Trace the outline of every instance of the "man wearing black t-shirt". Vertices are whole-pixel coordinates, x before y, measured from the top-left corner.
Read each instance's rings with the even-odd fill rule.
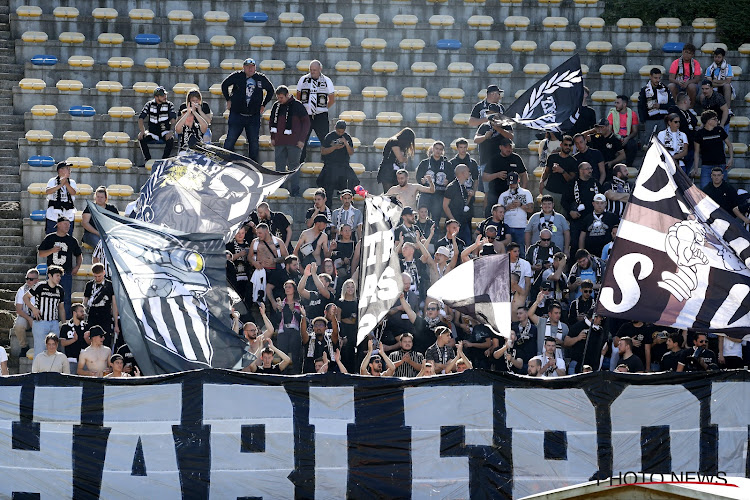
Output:
[[[693,342],[693,347],[688,349],[683,350],[681,359],[678,363],[677,371],[680,372],[684,371],[689,372],[705,371],[713,369],[718,369],[718,358],[714,352],[707,348],[707,337],[705,333],[696,333]]]
[[[70,364],[71,373],[77,373],[77,364],[81,350],[87,348],[89,344],[86,340],[85,334],[88,330],[88,324],[84,321],[85,313],[84,305],[76,303],[71,306],[72,315],[71,320],[63,324],[60,328],[60,341],[66,355]]]
[[[621,339],[626,338],[630,338],[630,352],[639,358],[646,372],[651,372],[651,348],[653,337],[654,328],[640,321],[632,321],[621,326],[617,332],[617,337]],[[622,358],[622,349],[620,353]]]
[[[626,154],[619,136],[615,135],[608,120],[605,118],[600,121],[594,129],[587,132],[590,138],[590,148],[597,150],[602,154],[604,159],[605,175],[604,181],[600,180],[601,184],[611,181],[613,174],[612,170],[615,165],[625,161]]]
[[[667,352],[664,353],[661,359],[660,366],[661,371],[677,371],[679,361],[683,358],[683,350],[681,346],[683,340],[681,332],[673,332],[667,336],[666,342]]]
[[[292,236],[292,230],[290,222],[282,212],[272,212],[268,203],[264,201],[259,204],[256,210],[251,213],[248,220],[244,224],[250,228],[246,235],[246,244],[250,242],[257,236],[254,231],[255,227],[262,222],[265,222],[269,227],[272,235],[282,239],[289,249]]]
[[[455,179],[449,183],[444,193],[443,204],[443,210],[448,220],[453,219],[457,220],[460,224],[459,237],[465,241],[471,240],[471,222],[473,210],[475,190],[473,188],[472,180],[469,168],[466,164],[459,164],[455,169]]]
[[[456,143],[457,154],[450,161],[455,173],[455,167],[462,163],[469,167],[471,177],[476,190],[480,191],[484,190],[482,188],[478,163],[468,154],[468,141],[464,138],[459,138]]]
[[[720,126],[716,112],[709,110],[701,113],[701,120],[703,127],[696,132],[694,137],[695,153],[691,176],[697,175],[699,161],[703,161],[700,172],[700,185],[704,186],[709,183],[712,169],[717,166],[724,170],[724,180],[728,179],[728,171],[733,165],[733,147],[725,130]],[[727,161],[724,151],[725,144],[729,152],[729,158]]]
[[[596,124],[596,113],[593,108],[587,105],[587,101],[590,96],[590,92],[588,87],[584,86],[584,93],[582,102],[576,113],[570,119],[565,121],[561,126],[562,130],[569,135],[574,135],[590,129]],[[575,122],[571,121],[575,118]]]
[[[582,219],[579,240],[579,248],[585,248],[592,254],[598,256],[602,254],[603,247],[612,240],[612,233],[611,229],[619,223],[619,217],[612,213],[604,210],[607,203],[604,194],[599,193],[594,196],[593,203],[594,211]]]
[[[271,339],[268,339],[264,342],[268,345],[262,349],[260,358],[256,358],[253,362],[241,370],[258,373],[273,374],[281,374],[287,367],[291,361],[290,357],[285,353],[274,346]],[[276,355],[281,359],[280,363],[273,365],[274,354]]]
[[[100,263],[92,265],[92,271],[94,279],[86,283],[84,293],[84,299],[88,312],[88,323],[90,327],[96,325],[100,326],[105,331],[104,345],[113,348],[113,342],[112,331],[119,335],[119,326],[117,320],[118,314],[118,310],[113,287],[112,282],[104,277],[104,266]]]
[[[593,170],[592,165],[587,162],[579,163],[579,177],[569,184],[566,192],[562,199],[563,213],[570,221],[570,233],[571,255],[574,255],[578,248],[580,232],[584,229],[583,221],[586,216],[593,212],[593,199],[597,194],[602,193],[602,189],[597,181],[592,175]]]
[[[416,238],[424,238],[427,236],[422,234],[418,226],[414,225],[415,217],[412,207],[407,206],[402,209],[401,218],[402,216],[402,223],[394,228],[394,240],[399,241],[403,235],[404,242],[416,243]]]
[[[500,101],[504,93],[496,84],[492,84],[487,87],[486,98],[475,105],[472,109],[469,120],[469,126],[476,127],[488,121],[488,117],[496,113],[503,113],[506,111]]]
[[[522,359],[524,364],[521,373],[525,373],[530,359],[537,355],[537,327],[528,319],[528,308],[524,306],[519,306],[517,310],[517,317],[518,321],[511,323],[511,329],[516,332],[516,340],[514,345],[518,357]]]
[[[703,186],[702,191],[717,203],[722,208],[730,214],[733,214],[734,208],[738,206],[737,190],[724,180],[724,170],[720,167],[713,167],[711,171],[711,181],[707,185]]]
[[[618,347],[620,355],[620,363],[627,365],[629,373],[639,373],[644,372],[644,367],[643,363],[639,357],[633,354],[632,350],[633,346],[633,340],[629,337],[620,337]]]
[[[604,157],[601,152],[589,146],[586,141],[585,136],[581,134],[577,134],[574,138],[574,143],[577,149],[577,153],[575,154],[575,158],[579,165],[584,162],[588,163],[592,166],[595,173],[593,176],[601,184],[604,180],[606,176],[606,170],[604,164]]]
[[[493,201],[488,203],[485,212],[485,216],[490,216],[492,204],[503,193],[508,190],[509,185],[507,181],[508,173],[513,171],[518,173],[521,187],[527,189],[528,175],[525,165],[521,157],[517,154],[513,152],[514,144],[511,140],[504,137],[499,140],[499,148],[500,154],[495,156],[489,165],[487,165],[482,176],[482,180],[488,184],[487,191],[487,199]]]
[[[418,207],[426,206],[428,209],[433,220],[438,221],[443,217],[443,197],[448,184],[455,178],[454,173],[454,169],[449,160],[444,156],[445,146],[442,141],[435,141],[431,147],[431,156],[421,161],[418,166],[416,172],[416,178],[424,185],[429,183],[421,181],[427,177],[431,178],[435,188],[434,193],[426,192],[422,192],[419,196]]]
[[[453,219],[446,221],[446,235],[435,243],[435,247],[436,249],[442,246],[447,247],[450,253],[449,259],[453,259],[453,247],[452,242],[455,240],[460,255],[466,247],[466,243],[461,239],[457,237],[460,229],[460,223]]]
[[[302,278],[297,287],[298,292],[302,300],[302,304],[305,308],[307,317],[312,318],[323,316],[326,305],[335,299],[330,286],[332,280],[328,274],[323,273],[319,275],[317,273],[318,266],[314,263],[306,266],[304,270]],[[311,276],[316,290],[311,291],[306,288],[308,280]]]
[[[510,140],[514,137],[511,125],[503,125],[494,121],[486,121],[478,127],[474,137],[474,143],[478,146],[479,152],[479,177],[483,181],[483,173],[490,164],[495,156],[499,155],[499,146],[500,140],[504,138]],[[500,107],[496,104],[490,104],[489,112],[500,112]]]
[[[338,120],[333,131],[328,133],[321,142],[321,153],[324,165],[316,181],[316,185],[325,188],[328,195],[327,205],[331,208],[333,199],[334,190],[354,189],[359,183],[359,179],[350,165],[350,158],[354,153],[353,139],[346,131],[347,123],[343,120]]]
[[[312,320],[313,330],[312,335],[306,330],[301,332],[303,348],[303,373],[315,373],[314,361],[327,351],[329,358],[335,357],[335,350],[339,348],[339,329],[338,322],[335,317],[336,305],[330,304],[326,309],[325,316],[316,317]],[[327,329],[329,320],[331,324],[331,330]]]
[[[77,240],[68,234],[70,223],[66,217],[62,216],[58,218],[56,226],[56,231],[45,236],[38,248],[38,257],[47,259],[47,266],[57,265],[62,267],[64,274],[60,283],[65,291],[65,295],[64,304],[66,315],[70,315],[72,284],[73,275],[76,275],[82,263],[82,252]]]
[[[504,222],[505,208],[502,204],[494,204],[491,210],[491,216],[482,221],[477,227],[476,231],[476,235],[480,235],[484,237],[489,237],[488,232],[488,228],[494,228],[495,232],[491,235],[494,241],[491,241],[496,249],[497,253],[504,253],[507,245],[511,243],[512,239],[509,226]],[[502,250],[500,247],[502,243]]]
[[[573,143],[573,138],[567,135],[562,138],[559,152],[551,154],[547,159],[546,166],[540,182],[540,193],[543,195],[552,195],[554,202],[554,209],[559,212],[563,210],[561,200],[566,190],[568,183],[574,179],[578,172],[578,162],[571,154]]]

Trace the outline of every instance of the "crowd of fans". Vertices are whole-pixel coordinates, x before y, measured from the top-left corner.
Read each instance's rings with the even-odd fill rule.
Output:
[[[234,329],[247,340],[244,371],[293,374],[334,371],[375,375],[414,377],[477,368],[543,377],[603,370],[646,372],[664,370],[689,371],[746,366],[750,356],[739,340],[719,335],[707,335],[598,316],[594,308],[612,245],[630,193],[629,173],[641,148],[654,132],[687,174],[700,177],[703,190],[743,222],[750,225],[747,193],[736,191],[726,180],[734,158],[727,132],[733,95],[732,70],[719,47],[705,72],[695,58],[695,47],[686,43],[681,57],[671,64],[666,87],[656,67],[640,92],[636,111],[623,94],[601,119],[585,101],[572,128],[561,134],[547,133],[539,145],[539,166],[544,167],[537,193],[529,191],[529,166],[514,150],[514,130],[494,116],[503,112],[501,88],[489,85],[486,99],[476,104],[470,113],[478,155],[471,157],[468,139],[456,139],[457,155],[448,159],[444,141],[434,141],[426,157],[416,164],[414,131],[406,127],[386,142],[376,178],[383,191],[402,204],[401,223],[393,230],[405,289],[383,323],[357,347],[358,273],[364,214],[353,203],[353,188],[360,183],[349,162],[355,150],[343,120],[329,132],[328,111],[335,101],[333,84],[314,60],[294,92],[285,86],[274,87],[249,58],[221,84],[229,113],[229,128],[224,146],[231,150],[244,129],[250,158],[258,160],[261,117],[274,96],[269,129],[278,170],[293,170],[310,154],[304,151],[312,129],[321,139],[322,170],[314,200],[305,217],[305,230],[295,235],[288,217],[263,201],[226,246],[228,282],[239,298],[232,312]],[[80,246],[72,236],[76,186],[66,163],[59,163],[57,176],[48,181],[47,235],[38,247],[49,266],[44,283],[35,269],[29,270],[16,299],[17,319],[13,329],[26,355],[26,330],[31,327],[37,349],[32,371],[62,371],[94,376],[125,376],[137,373],[137,363],[119,334],[117,304],[99,239],[88,212],[83,214],[84,242],[94,248],[93,279],[86,286],[83,304],[71,304],[72,278],[82,263]],[[510,333],[498,336],[491,328],[427,296],[428,287],[466,261],[497,253],[509,253],[513,320]],[[146,161],[150,158],[149,144],[164,143],[164,155],[210,140],[211,110],[193,90],[177,113],[161,86],[140,113],[138,138]],[[103,208],[114,211],[104,187],[96,189],[95,201]],[[299,196],[299,179],[287,180],[292,196]],[[485,219],[473,225],[473,213],[483,211]]]

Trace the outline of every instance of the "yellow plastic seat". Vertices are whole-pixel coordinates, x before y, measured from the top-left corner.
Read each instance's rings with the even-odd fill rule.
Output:
[[[357,61],[340,61],[335,64],[335,70],[339,73],[357,73],[361,71],[361,64]]]
[[[221,89],[221,85],[220,83],[216,83],[211,85],[209,89],[209,93],[216,96],[223,95],[223,93]],[[270,107],[269,109],[266,111],[270,111]]]
[[[357,14],[354,18],[355,24],[361,27],[373,27],[378,25],[380,21],[380,17],[376,14]]]
[[[144,66],[149,69],[167,69],[172,65],[169,59],[161,57],[149,57],[144,62]]]
[[[581,72],[584,76],[588,74],[589,73],[589,69],[588,65],[584,64],[581,64]]]
[[[192,21],[193,17],[193,13],[188,10],[173,10],[168,13],[167,17],[168,17],[169,21],[174,22],[188,22]]]
[[[290,192],[285,188],[278,188],[277,190],[267,196],[266,198],[272,200],[284,200],[289,199],[290,195]]]
[[[239,59],[223,59],[220,64],[221,69],[229,71],[234,71],[241,70],[243,66],[243,60]],[[219,95],[221,94],[216,94]]]
[[[440,124],[444,118],[438,113],[424,112],[417,114],[416,119],[417,123],[424,124]]]
[[[271,59],[261,61],[259,66],[262,71],[272,71],[277,72],[282,71],[286,68],[285,62],[281,60]]]
[[[275,39],[269,36],[261,35],[255,35],[249,39],[249,43],[251,47],[258,48],[271,48],[275,45]]]
[[[72,44],[79,44],[85,42],[85,37],[82,33],[78,32],[63,32],[59,35],[58,39],[61,43]]]
[[[491,16],[485,15],[471,15],[467,21],[468,25],[473,28],[489,28],[494,24],[494,20]]]
[[[451,62],[447,68],[449,73],[454,74],[470,74],[474,72],[474,67],[471,63],[465,62]]]
[[[83,83],[78,80],[59,80],[56,85],[57,89],[64,92],[75,92],[79,91],[83,89]]]
[[[477,144],[472,141],[474,140],[470,139],[467,139],[468,145],[468,149],[469,151],[473,151],[477,148]],[[458,139],[454,139],[451,143],[450,146],[452,150],[457,151],[457,147],[456,142],[457,144]],[[485,219],[480,219],[483,220]]]
[[[555,40],[557,41],[552,42],[549,47],[552,52],[575,52],[576,48],[575,42],[569,41]]]
[[[429,18],[429,25],[437,27],[449,27],[454,25],[455,21],[454,17],[450,15],[434,15]]]
[[[189,34],[179,34],[174,37],[173,42],[175,45],[183,47],[192,47],[196,46],[200,43],[200,39],[197,35]]]
[[[621,76],[625,75],[626,71],[625,66],[617,64],[605,64],[600,67],[599,72],[600,74],[610,76]]]
[[[366,119],[366,115],[363,111],[353,110],[345,111],[340,113],[339,118],[340,120],[344,120],[348,123],[362,123]]]
[[[413,27],[418,23],[418,19],[416,15],[404,14],[399,14],[394,16],[392,20],[393,24],[398,27]]]
[[[76,131],[72,130],[64,133],[63,138],[65,142],[76,144],[84,144],[91,140],[91,137],[89,133],[85,131]]]
[[[401,113],[395,112],[379,112],[376,117],[376,121],[381,124],[393,125],[401,123],[403,117]]]
[[[416,39],[408,38],[409,39],[404,39],[399,43],[399,47],[403,50],[410,50],[415,51],[424,49],[426,44],[424,40],[420,39]]]
[[[335,85],[334,88],[334,94],[337,99],[344,99],[348,98],[351,94],[351,90],[348,86],[340,85]]]
[[[419,74],[431,74],[437,72],[437,67],[436,63],[427,61],[420,61],[414,62],[411,66],[411,72]]]
[[[110,196],[119,197],[128,197],[133,196],[134,192],[133,187],[129,185],[119,184],[112,184],[107,187],[107,190]]]
[[[293,25],[302,24],[304,21],[304,17],[301,13],[295,12],[284,12],[279,15],[279,22],[282,24]]]
[[[511,50],[515,52],[532,52],[536,50],[537,46],[536,41],[526,40],[515,40],[511,45]]]
[[[734,65],[732,67],[734,76],[737,77],[741,75],[742,75],[742,69],[740,66]]]
[[[444,100],[461,100],[465,97],[465,93],[463,89],[459,88],[442,88],[438,93],[439,97]]]
[[[663,17],[658,19],[655,23],[656,28],[662,30],[673,30],[678,29],[682,26],[682,22],[679,18],[669,17]]]
[[[96,19],[103,20],[110,20],[118,18],[118,11],[113,8],[95,8],[92,12],[92,17]]]
[[[452,120],[454,124],[464,126],[469,124],[470,114],[466,113],[458,113],[454,115]]]
[[[53,136],[51,132],[46,130],[29,130],[25,133],[25,137],[28,142],[46,143],[52,140]]]
[[[93,276],[93,274],[91,270],[92,264],[82,264],[79,268],[76,274],[77,276],[81,276],[88,277]]]
[[[53,11],[53,16],[57,18],[64,19],[76,19],[79,15],[79,10],[74,7],[66,7],[60,6],[62,7],[56,7]]]
[[[373,147],[377,150],[382,150],[389,139],[390,138],[385,138],[379,137],[381,138],[376,138],[374,142],[373,143]]]
[[[39,196],[46,195],[46,183],[30,183],[26,191],[33,195]]]
[[[133,89],[136,93],[151,94],[159,85],[155,82],[137,82],[133,84]]]
[[[633,92],[635,93],[631,94],[630,99],[631,103],[633,103],[633,105],[637,104],[639,100],[639,92]]]
[[[312,61],[308,59],[304,59],[297,62],[296,67],[297,70],[302,73],[305,74],[309,72],[309,66],[311,62]],[[296,84],[292,87],[296,88]]]
[[[725,52],[729,50],[728,49],[726,44],[713,42],[705,43],[700,47],[700,52],[707,54],[713,54],[714,50],[718,48],[722,48]]]
[[[746,168],[732,168],[728,174],[729,179],[735,181],[739,181],[746,180],[750,178],[750,169]],[[735,154],[745,154],[743,153],[738,153],[737,148],[732,147]],[[738,146],[744,146],[745,151],[747,149],[747,145],[742,144],[738,144]]]
[[[732,149],[734,154],[743,154],[741,155],[747,154],[748,148],[747,144],[741,143],[732,143]],[[743,170],[746,172],[750,172],[750,170],[746,169],[737,169],[739,170]],[[750,177],[745,177],[745,175],[743,172],[743,179],[749,179]],[[724,148],[726,153],[728,152],[725,144]],[[732,171],[730,170],[730,176]]]
[[[294,48],[309,48],[312,44],[311,40],[306,37],[300,37],[294,36],[296,37],[291,37],[287,38],[285,43],[287,47]]]
[[[51,105],[47,105],[37,104],[32,107],[30,111],[33,116],[55,116],[58,112],[57,106]]]
[[[24,5],[20,5],[22,6],[17,7],[16,12],[17,16],[21,18],[36,18],[41,17],[42,13],[42,9],[37,6]]]
[[[132,58],[128,57],[110,57],[108,60],[107,65],[112,68],[119,69],[128,69],[134,67],[134,62]]]
[[[597,17],[582,17],[579,22],[579,27],[583,29],[600,29],[604,27],[605,23],[604,19]]]
[[[388,97],[388,90],[384,87],[368,86],[362,89],[362,96],[367,99],[382,99]]]
[[[382,50],[387,47],[387,43],[385,39],[379,38],[366,38],[361,41],[361,47],[368,50]]]
[[[390,61],[377,61],[373,63],[371,68],[373,72],[378,73],[394,73],[398,70],[398,66],[396,62]]]
[[[567,27],[569,23],[568,19],[566,17],[554,16],[550,16],[543,19],[542,23],[543,27],[550,29],[563,29]]]
[[[98,43],[102,45],[119,45],[124,42],[124,38],[122,34],[118,33],[100,33],[97,38]]]
[[[521,97],[521,95],[523,95],[526,90],[527,89],[520,89],[516,91],[514,95],[514,98],[517,99]]]
[[[651,43],[647,42],[634,41],[628,43],[625,48],[626,52],[631,53],[649,53],[652,49]]]
[[[230,17],[229,13],[224,11],[218,10],[212,10],[204,13],[204,20],[208,23],[226,23],[229,21]]]
[[[506,63],[491,63],[487,68],[487,72],[490,74],[497,75],[512,74],[514,70],[512,64]]]
[[[106,144],[127,144],[130,140],[129,135],[125,132],[120,132],[108,131],[103,134],[102,139]]]
[[[192,90],[199,90],[199,86],[195,83],[181,82],[174,85],[173,90],[174,93],[180,95],[185,95]]]
[[[746,116],[732,116],[730,119],[730,128],[747,128],[750,123],[750,119]]]
[[[88,157],[71,156],[71,157],[66,158],[66,162],[74,169],[90,169],[93,165],[93,161]]]
[[[48,37],[47,33],[39,31],[27,31],[22,34],[21,38],[23,42],[30,43],[43,43],[47,41]]]
[[[530,19],[525,16],[508,16],[504,21],[504,25],[508,28],[527,28],[530,24]]]
[[[102,80],[97,83],[95,88],[98,92],[105,93],[117,93],[121,91],[123,87],[121,83],[116,81],[110,81]]]
[[[343,16],[338,13],[323,13],[318,16],[318,23],[322,26],[337,26],[343,23]]]
[[[110,158],[105,161],[105,167],[109,170],[119,171],[124,170],[129,170],[133,165],[132,160],[125,158]]]
[[[266,135],[259,136],[259,141],[260,145],[267,148],[270,147],[270,136]],[[247,141],[244,135],[240,135],[237,140],[236,146],[243,146],[247,144]],[[219,142],[223,144],[226,138],[226,134],[223,134],[220,139]]]
[[[643,25],[643,21],[639,18],[620,18],[616,24],[619,29],[628,30],[636,30],[640,29]]]
[[[202,71],[210,68],[210,62],[206,59],[196,58],[192,58],[184,61],[183,66],[188,70],[198,70]]]
[[[314,188],[309,188],[304,190],[302,197],[306,200],[310,201],[314,201],[315,195],[317,188],[313,187]]]
[[[550,72],[550,68],[547,64],[541,63],[529,63],[524,66],[523,71],[525,74],[534,75],[544,75]]]
[[[740,54],[746,55],[750,55],[750,43],[743,43],[737,49]]]
[[[574,3],[577,5],[593,5],[597,3],[599,1],[597,0],[574,0]]]
[[[317,175],[321,172],[323,167],[323,163],[319,162],[305,162],[300,166],[300,170],[303,174],[310,175]]]
[[[154,19],[155,15],[153,10],[146,8],[134,8],[129,11],[129,16],[131,20],[142,21],[149,21]]]
[[[605,41],[592,41],[586,44],[586,48],[587,52],[594,53],[609,53],[612,49],[612,43]]]
[[[421,87],[405,87],[401,93],[402,97],[406,99],[425,99],[428,95],[428,91]]]
[[[480,40],[475,43],[474,48],[477,52],[496,52],[500,49],[501,45],[500,41],[494,40]]]
[[[659,68],[663,75],[665,72],[665,67],[660,65],[655,65],[651,64],[653,65],[646,65],[642,66],[639,70],[639,75],[644,77],[648,77],[652,68]]]
[[[126,106],[114,106],[109,108],[108,113],[110,117],[118,119],[127,119],[131,118],[135,115],[135,111],[132,107]]]
[[[215,47],[232,47],[236,45],[236,41],[235,37],[227,35],[213,35],[210,40],[210,44]]]
[[[617,93],[613,91],[596,91],[591,94],[591,100],[595,102],[602,103],[610,103],[616,101]]]
[[[75,67],[83,67],[87,68],[93,66],[95,61],[94,61],[93,57],[80,55],[76,55],[68,58],[68,65]]]
[[[716,20],[713,18],[697,18],[693,20],[692,25],[693,28],[699,30],[716,30]]]
[[[19,87],[24,90],[42,91],[46,87],[46,82],[44,80],[36,78],[24,78],[19,81]]]
[[[350,48],[351,42],[348,38],[342,37],[329,37],[324,43],[325,47],[329,49],[345,49]]]
[[[415,151],[427,151],[434,143],[436,139],[430,138],[415,138]]]

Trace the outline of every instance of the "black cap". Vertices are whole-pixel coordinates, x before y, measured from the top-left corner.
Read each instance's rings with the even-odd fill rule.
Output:
[[[323,222],[327,223],[328,225],[330,222],[330,221],[325,214],[317,214],[313,220],[314,223]]]
[[[159,86],[154,89],[153,94],[154,96],[161,95],[166,95],[167,93],[165,88],[161,86]]]
[[[494,245],[490,243],[487,243],[482,246],[480,253],[481,256],[492,255],[496,254],[496,251]]]
[[[55,169],[59,171],[62,168],[71,166],[71,164],[65,161],[60,161],[62,162],[58,162]]]
[[[403,208],[401,216],[402,215],[413,215],[414,213],[413,209],[411,207],[407,206]]]
[[[609,124],[609,122],[607,118],[602,118],[597,124],[597,126],[608,126]]]
[[[90,331],[90,338],[92,338],[96,336],[105,336],[105,332],[102,327],[98,325],[95,325],[90,328],[89,333]]]
[[[497,85],[493,84],[492,84],[487,87],[487,93],[496,92],[501,92],[500,88]]]
[[[69,222],[69,220],[67,217],[63,216],[59,216],[57,219],[56,224],[62,222]]]
[[[552,283],[549,281],[544,281],[541,285],[541,289],[544,290],[551,290],[552,288]]]
[[[353,194],[351,190],[349,189],[344,189],[339,192],[339,196],[342,197],[345,195],[353,196]]]
[[[512,145],[513,143],[511,140],[506,137],[502,136],[498,141],[498,144],[501,146],[505,146]]]
[[[110,358],[110,363],[114,363],[115,361],[120,360],[124,362],[124,359],[122,355],[115,353],[117,354],[113,354]]]
[[[519,176],[517,172],[509,172],[507,179],[508,180],[508,184],[518,184],[519,180]]]
[[[335,125],[335,128],[338,129],[346,129],[347,125],[346,121],[342,120],[338,120]]]

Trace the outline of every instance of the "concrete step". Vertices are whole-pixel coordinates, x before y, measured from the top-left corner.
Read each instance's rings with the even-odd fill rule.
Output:
[[[0,226],[0,237],[5,237],[22,236],[22,228],[16,227],[4,227]]]
[[[16,180],[19,181],[20,177],[19,167],[14,165],[10,165],[8,166],[0,166],[0,175],[16,177]]]
[[[21,194],[18,192],[13,193],[11,192],[0,192],[0,205],[1,203],[10,202],[20,202],[21,198]]]
[[[22,228],[24,222],[19,218],[2,218],[0,221],[0,228]]]
[[[4,183],[0,184],[0,192],[12,192],[17,193],[20,191],[21,187],[20,182],[16,182],[14,183]]]
[[[0,275],[0,282],[5,286],[10,286],[18,283],[18,281],[24,277],[15,272],[2,272]],[[20,287],[20,283],[16,287],[16,288]]]
[[[23,245],[23,240],[22,236],[0,236],[0,246],[12,246],[16,245],[20,246]]]

